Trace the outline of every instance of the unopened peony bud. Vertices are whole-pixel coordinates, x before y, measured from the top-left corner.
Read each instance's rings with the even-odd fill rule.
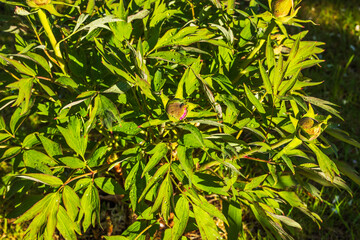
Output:
[[[301,140],[306,141],[311,141],[315,139],[320,135],[322,130],[321,128],[321,124],[320,124],[315,120],[309,117],[303,117],[299,122],[299,128],[300,126],[299,132],[299,136]]]
[[[166,107],[166,111],[171,121],[172,120],[178,121],[180,120],[184,120],[186,117],[188,111],[187,109],[187,105],[183,102],[181,100],[175,99],[177,100],[173,100],[169,101]]]
[[[51,2],[51,0],[27,0],[26,2],[28,6],[33,7],[38,7],[50,4]]]
[[[293,0],[275,0],[273,1],[272,2],[272,10],[275,17],[283,17],[288,15],[290,11],[293,6]]]

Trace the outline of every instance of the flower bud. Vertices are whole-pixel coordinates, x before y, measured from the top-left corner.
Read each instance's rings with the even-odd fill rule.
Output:
[[[26,2],[28,6],[33,7],[38,7],[50,4],[51,2],[51,0],[27,0]]]
[[[283,17],[288,15],[293,5],[293,0],[276,0],[272,1],[272,10],[275,17]]]
[[[187,109],[187,105],[180,100],[173,100],[168,102],[166,107],[166,111],[171,121],[172,120],[178,121],[180,120],[184,120],[186,117],[188,111]]]
[[[309,117],[304,117],[298,123],[300,128],[298,134],[300,139],[304,141],[311,141],[315,139],[320,135],[322,131],[321,124],[319,124],[316,120]]]

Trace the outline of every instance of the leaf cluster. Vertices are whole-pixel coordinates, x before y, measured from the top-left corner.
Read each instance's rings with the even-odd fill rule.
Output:
[[[1,192],[9,201],[17,195],[17,207],[8,217],[18,217],[16,223],[31,221],[24,239],[52,239],[58,232],[64,239],[71,240],[101,224],[101,196],[117,196],[136,218],[121,235],[105,236],[105,239],[158,239],[187,239],[189,232],[198,231],[203,239],[245,239],[254,236],[245,227],[248,215],[257,222],[269,239],[292,239],[292,234],[302,227],[291,216],[289,209],[298,209],[319,225],[321,220],[318,214],[309,210],[300,197],[299,190],[321,200],[319,186],[337,187],[352,192],[342,178],[341,173],[359,184],[360,177],[344,163],[336,160],[337,150],[331,139],[336,138],[359,148],[359,143],[340,130],[333,127],[329,121],[332,116],[341,118],[333,103],[306,95],[306,88],[322,83],[313,81],[302,74],[303,69],[315,66],[323,62],[316,55],[322,52],[323,43],[303,40],[308,32],[298,28],[308,21],[296,19],[298,1],[283,5],[274,0],[264,4],[255,0],[235,6],[235,1],[163,0],[78,1],[70,3],[51,1],[28,0],[26,4],[14,1],[5,2],[17,6],[15,12],[28,28],[27,34],[14,34],[15,48],[9,44],[0,48],[0,63],[3,79],[0,85],[0,124],[1,160],[10,165],[13,171],[2,178]],[[44,196],[33,205],[28,206],[26,199],[36,193]],[[289,10],[274,15],[274,7],[286,6]],[[287,29],[292,26],[297,33],[289,34]],[[169,103],[173,104],[169,115]]]

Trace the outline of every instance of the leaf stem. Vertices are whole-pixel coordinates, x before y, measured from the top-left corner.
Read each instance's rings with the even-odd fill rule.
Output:
[[[77,179],[82,178],[87,176],[96,174],[97,172],[97,170],[94,171],[80,175],[71,179],[69,179],[61,186],[63,187],[73,181]]]
[[[157,222],[159,221],[156,221],[154,222],[148,226],[142,231],[138,234],[134,240],[140,239],[138,238],[141,237],[143,233],[144,233],[149,229]]]

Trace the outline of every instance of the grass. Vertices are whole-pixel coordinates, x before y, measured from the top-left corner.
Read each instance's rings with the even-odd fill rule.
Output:
[[[312,19],[318,26],[306,26],[309,31],[310,39],[326,43],[325,48],[325,52],[319,57],[325,61],[320,68],[313,68],[305,71],[305,75],[317,81],[325,81],[322,85],[310,89],[309,93],[314,96],[331,101],[339,106],[339,110],[345,121],[337,119],[332,120],[357,140],[360,141],[360,77],[360,59],[357,54],[360,49],[360,2],[357,0],[313,0],[311,1],[302,1],[301,6],[300,15],[305,19]],[[301,223],[303,227],[302,233],[298,235],[298,239],[356,239],[360,234],[360,229],[357,227],[360,223],[360,188],[349,180],[348,182],[353,192],[353,197],[346,192],[335,189],[322,188],[321,195],[324,200],[323,202],[313,199],[309,196],[305,198],[308,206],[311,206],[312,210],[320,215],[323,220],[323,223],[320,230],[306,218]],[[334,142],[339,150],[339,159],[345,161],[359,171],[360,169],[360,154],[359,149],[342,143]]]
[[[306,26],[310,31],[309,35],[314,40],[325,42],[325,51],[321,57],[325,62],[320,69],[311,69],[305,74],[316,80],[325,82],[318,87],[312,88],[313,93],[318,96],[329,100],[339,105],[341,113],[345,120],[341,125],[356,136],[360,136],[360,127],[352,120],[360,118],[360,112],[356,110],[360,108],[360,84],[358,84],[358,79],[360,71],[358,67],[360,63],[360,59],[356,56],[357,51],[360,50],[360,2],[356,0],[350,0],[346,1],[340,0],[315,0],[311,1],[304,1],[302,4],[301,14],[306,18],[312,19],[319,26]]]

